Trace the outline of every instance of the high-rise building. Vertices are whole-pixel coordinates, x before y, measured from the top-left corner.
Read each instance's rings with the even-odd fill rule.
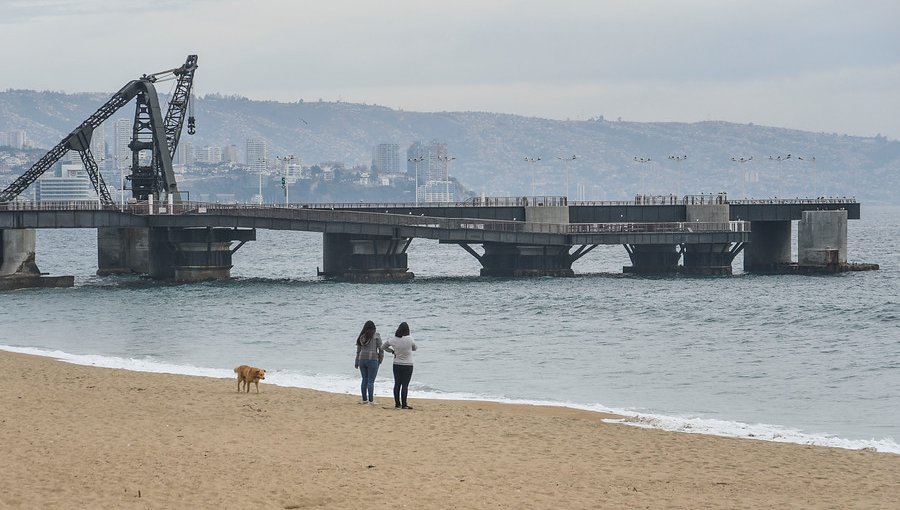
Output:
[[[429,145],[428,174],[428,180],[435,181],[444,181],[448,180],[448,149],[447,144],[436,140],[432,140]]]
[[[178,163],[186,166],[187,167],[193,166],[196,161],[196,151],[193,142],[187,141],[180,141],[176,151],[176,158]]]
[[[418,141],[412,144],[407,151],[407,173],[417,172],[417,183],[416,188],[417,200],[432,201],[451,201],[453,197],[453,190],[449,183],[449,161],[447,144],[436,140],[432,140],[426,144]]]
[[[399,144],[384,143],[374,146],[371,167],[372,174],[388,175],[386,174],[397,174],[400,170],[400,157]]]
[[[101,124],[93,130],[90,146],[91,152],[95,160],[102,169],[106,166],[100,162],[106,160],[106,144],[104,124]]]
[[[230,144],[222,149],[222,161],[229,163],[237,163],[238,159],[237,152],[237,148],[235,144]]]
[[[213,164],[220,163],[222,159],[221,147],[213,146],[206,146],[200,148],[195,151],[195,161],[198,163]]]
[[[267,145],[265,140],[256,137],[247,139],[246,146],[246,162],[250,169],[250,173],[264,173],[267,167]]]
[[[6,135],[6,145],[15,149],[22,149],[28,146],[28,142],[25,130],[15,130],[9,131]]]
[[[128,146],[132,139],[132,131],[133,123],[132,119],[122,118],[116,120],[114,124],[114,132],[113,155],[117,168],[130,168],[132,152]]]

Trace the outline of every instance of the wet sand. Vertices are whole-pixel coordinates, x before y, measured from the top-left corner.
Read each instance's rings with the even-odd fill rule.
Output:
[[[397,508],[462,509],[531,508],[900,508],[900,455],[647,430],[600,421],[608,415],[562,408],[412,399],[413,411],[394,410],[391,398],[379,397],[379,406],[358,405],[358,397],[261,384],[259,393],[236,393],[236,380],[146,373],[73,365],[39,357],[0,351],[0,440],[5,468],[0,481],[0,508],[185,508],[324,509]]]

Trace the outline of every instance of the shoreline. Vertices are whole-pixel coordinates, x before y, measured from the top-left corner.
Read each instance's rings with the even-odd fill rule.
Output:
[[[484,396],[455,393],[437,394],[427,394],[411,391],[410,398],[418,400],[429,400],[455,402],[475,402],[517,406],[559,408],[609,415],[606,421],[644,429],[690,434],[781,443],[893,454],[900,454],[900,446],[890,438],[874,439],[852,439],[823,434],[810,434],[784,426],[760,423],[753,424],[709,418],[688,418],[607,408],[603,406],[575,403],[505,399],[493,399]],[[220,369],[120,358],[103,355],[79,355],[62,351],[39,348],[0,345],[0,352],[9,352],[48,358],[57,361],[83,366],[123,370],[141,373],[171,374],[192,377],[229,378],[233,375],[230,369]],[[270,371],[266,384],[289,388],[304,389],[338,395],[355,395],[354,393],[331,386],[314,387],[304,376],[300,381],[293,380],[286,384],[277,382],[279,373]],[[380,393],[381,397],[391,398],[389,389]]]
[[[896,455],[640,429],[602,421],[607,415],[565,408],[527,406],[469,401],[414,400],[414,411],[396,411],[386,397],[379,397],[377,406],[359,406],[356,396],[261,384],[259,393],[237,393],[235,380],[142,372],[77,365],[38,356],[0,351],[0,404],[6,412],[0,422],[0,441],[9,469],[0,482],[0,507],[156,508],[178,504],[192,508],[357,508],[362,504],[372,508],[597,508],[601,507],[710,508],[834,507],[839,508],[891,508],[900,497],[900,456]]]

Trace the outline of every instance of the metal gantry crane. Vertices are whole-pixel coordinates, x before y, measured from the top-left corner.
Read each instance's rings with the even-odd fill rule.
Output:
[[[181,201],[173,171],[172,162],[179,141],[186,112],[190,109],[192,83],[197,64],[197,55],[189,55],[184,65],[173,69],[143,76],[126,84],[93,114],[39,160],[28,170],[0,193],[0,202],[11,202],[48,170],[70,150],[77,151],[95,190],[104,206],[114,204],[90,148],[93,131],[134,98],[136,103],[132,137],[129,147],[132,152],[131,174],[127,177],[132,183],[132,197],[138,200],[147,200],[150,195],[159,198],[160,192],[173,196],[174,201]],[[169,75],[176,76],[178,81],[169,103],[168,109],[164,119],[154,83]],[[193,135],[194,121],[192,114],[188,120],[188,131]]]

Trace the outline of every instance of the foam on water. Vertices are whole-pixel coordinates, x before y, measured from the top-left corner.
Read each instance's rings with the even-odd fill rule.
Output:
[[[418,387],[413,383],[410,390],[410,397],[439,400],[459,400],[482,401],[526,405],[553,406],[621,415],[621,419],[606,419],[602,421],[650,429],[657,429],[669,431],[830,447],[855,450],[863,449],[877,452],[900,454],[900,445],[892,438],[864,440],[842,438],[826,434],[811,434],[782,426],[758,423],[754,424],[686,416],[668,416],[607,407],[600,404],[583,404],[534,400],[509,399],[461,392],[443,392],[432,388]],[[0,345],[0,350],[52,358],[74,364],[152,373],[174,374],[218,378],[231,378],[235,375],[231,369],[214,368],[189,365],[165,363],[151,360],[94,355],[81,355],[55,350]],[[267,371],[266,383],[284,387],[304,388],[339,394],[357,394],[360,381],[356,378],[329,375],[303,374],[288,370]],[[379,378],[376,382],[376,396],[391,396],[392,383],[389,379]]]

